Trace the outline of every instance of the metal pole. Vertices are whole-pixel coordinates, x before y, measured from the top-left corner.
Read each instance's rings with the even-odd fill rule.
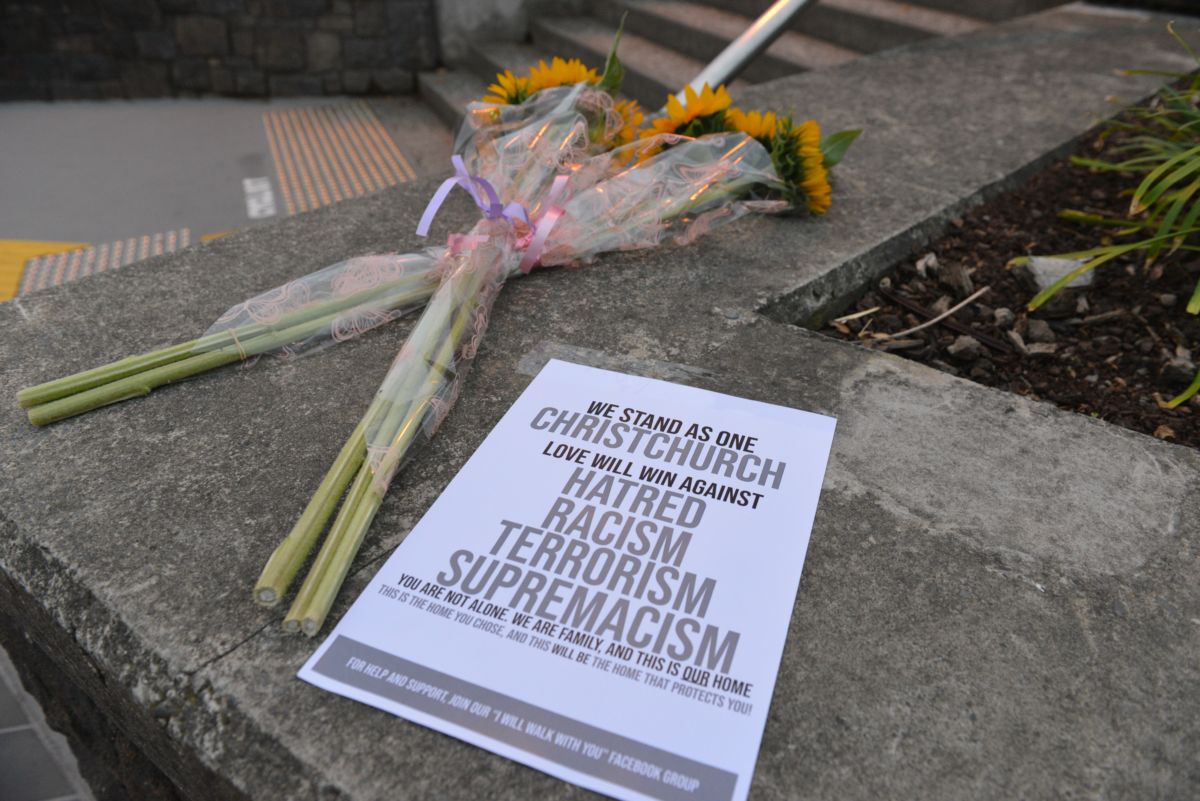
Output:
[[[777,0],[742,34],[709,63],[688,85],[699,94],[705,83],[714,88],[721,84],[726,84],[739,74],[751,61],[771,44],[786,28],[798,12],[808,4],[809,0]],[[681,91],[677,98],[682,103],[686,103],[684,95]]]

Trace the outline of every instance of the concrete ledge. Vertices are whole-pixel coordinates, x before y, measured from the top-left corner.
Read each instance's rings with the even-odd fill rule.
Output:
[[[941,221],[1089,126],[1117,85],[1132,99],[1152,86],[1111,77],[1116,66],[1179,66],[1159,26],[1057,12],[974,38],[936,43],[759,88],[758,101],[810,110],[834,127],[861,123],[869,132],[841,173],[842,202],[822,221],[747,220],[694,247],[606,257],[590,268],[539,272],[506,288],[459,404],[433,443],[419,453],[388,496],[335,614],[340,614],[377,563],[399,542],[528,381],[529,363],[554,348],[746,397],[834,413],[840,426],[751,797],[759,799],[1193,797],[1200,793],[1193,757],[1200,734],[1200,562],[1194,522],[1200,514],[1200,458],[1196,453],[811,334],[765,317],[793,318],[826,302],[936,231]],[[257,571],[303,505],[372,394],[408,329],[397,324],[296,362],[225,371],[42,430],[30,428],[15,403],[0,404],[0,631],[26,633],[191,798],[583,798],[589,794],[529,769],[292,679],[314,644],[279,633],[281,613],[258,609],[247,598]],[[0,398],[12,398],[18,387],[201,331],[227,306],[262,289],[350,255],[420,246],[410,230],[433,186],[428,181],[323,210],[0,306]],[[439,220],[440,232],[464,228],[473,211],[456,200]]]

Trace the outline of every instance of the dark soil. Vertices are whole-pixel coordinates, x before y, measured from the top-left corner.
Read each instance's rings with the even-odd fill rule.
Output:
[[[1067,290],[1032,315],[1025,306],[1037,291],[1007,262],[1023,255],[1049,256],[1098,246],[1105,231],[1058,219],[1057,212],[1065,208],[1112,214],[1125,212],[1136,178],[1074,167],[1064,158],[1016,189],[998,197],[957,220],[945,237],[901,264],[843,315],[879,308],[853,320],[828,324],[822,332],[897,354],[989,386],[997,387],[1178,443],[1200,447],[1200,394],[1174,411],[1160,406],[1190,384],[1196,370],[1190,347],[1200,342],[1200,318],[1186,313],[1185,306],[1200,275],[1200,258],[1194,253],[1177,253],[1149,271],[1136,256],[1099,267],[1091,288]],[[931,319],[987,285],[989,291],[947,321],[901,337],[884,340],[877,335],[899,333]],[[1099,155],[1104,147],[1098,138],[1079,147],[1077,152]]]

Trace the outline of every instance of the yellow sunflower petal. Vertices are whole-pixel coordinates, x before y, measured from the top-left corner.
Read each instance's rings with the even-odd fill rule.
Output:
[[[668,96],[667,106],[666,106],[669,118],[676,123],[680,123],[684,122],[686,113],[684,107],[676,96],[672,94]]]
[[[717,89],[713,97],[714,103],[713,107],[710,113],[714,113],[726,109],[731,105],[732,99],[724,85],[720,85]]]

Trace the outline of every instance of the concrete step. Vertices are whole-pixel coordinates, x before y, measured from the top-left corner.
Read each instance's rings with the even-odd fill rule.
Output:
[[[689,2],[671,2],[667,0],[619,0],[615,2],[598,3],[593,7],[596,14],[609,22],[618,23],[626,13],[626,31],[659,41],[669,42],[672,48],[701,62],[708,63],[755,22],[752,18],[708,5]],[[856,58],[860,53],[795,31],[786,31],[763,53],[746,68],[741,77],[750,82],[761,82],[808,70],[833,66]]]
[[[490,84],[494,81],[497,74],[509,69],[518,74],[526,73],[540,61],[549,62],[554,55],[569,57],[569,54],[550,51],[529,44],[503,41],[471,43],[468,47],[467,57],[462,66]]]
[[[795,30],[847,49],[865,53],[875,52],[938,36],[958,35],[984,27],[984,23],[971,17],[893,0],[820,0],[811,4],[799,13],[792,26]],[[770,6],[770,0],[706,0],[707,4],[749,16],[758,16]]]
[[[452,130],[456,130],[461,123],[466,105],[471,102],[480,99],[486,91],[489,81],[485,81],[477,75],[464,69],[440,69],[436,71],[419,73],[417,83],[419,95],[433,110],[436,115]]]
[[[1033,13],[1065,4],[1063,0],[912,0],[913,5],[949,12],[991,22],[997,22]]]
[[[621,41],[620,53],[626,72],[622,89],[624,94],[636,99],[648,108],[658,109],[665,103],[667,94],[677,93],[702,70],[704,63],[636,34],[626,32]],[[579,58],[591,67],[602,68],[616,31],[616,25],[591,17],[561,17],[537,19],[531,26],[534,44],[543,49]],[[736,81],[729,88],[735,92],[749,85],[744,81]]]

